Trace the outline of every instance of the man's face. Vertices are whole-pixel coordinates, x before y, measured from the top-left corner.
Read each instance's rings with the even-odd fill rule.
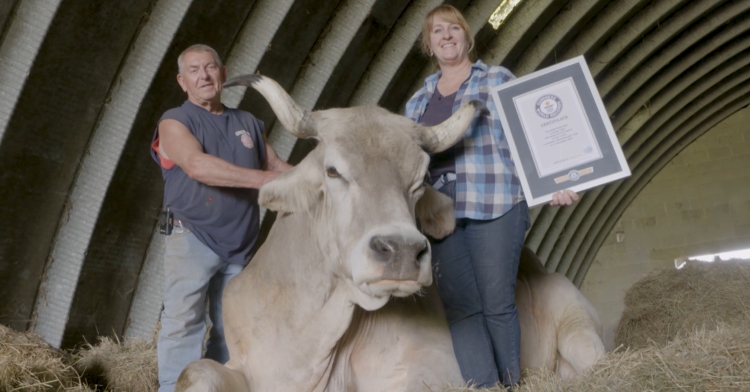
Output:
[[[178,82],[182,88],[188,95],[188,97],[192,102],[202,106],[206,104],[219,102],[223,82],[226,80],[226,70],[218,64],[212,53],[207,51],[197,51],[185,53],[183,57],[183,68],[177,76]]]

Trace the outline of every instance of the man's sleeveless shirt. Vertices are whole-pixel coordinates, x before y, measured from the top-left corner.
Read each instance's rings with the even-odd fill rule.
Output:
[[[161,167],[164,180],[164,206],[168,206],[179,220],[201,241],[227,262],[245,265],[252,256],[259,230],[258,189],[209,186],[192,179],[177,165],[168,168],[152,147],[152,156]],[[262,136],[263,123],[248,112],[224,107],[223,113],[216,115],[186,100],[183,106],[166,111],[159,120],[172,119],[180,122],[190,130],[203,147],[205,153],[220,158],[237,166],[261,170],[266,159],[265,146]],[[158,129],[153,140],[158,139]]]

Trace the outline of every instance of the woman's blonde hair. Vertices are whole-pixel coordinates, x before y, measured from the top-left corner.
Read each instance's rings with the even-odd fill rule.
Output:
[[[466,40],[469,44],[468,53],[473,50],[475,43],[474,38],[470,33],[468,24],[460,11],[451,5],[445,4],[433,8],[430,12],[428,12],[423,20],[421,42],[421,50],[426,56],[431,57],[432,53],[430,47],[430,33],[432,29],[434,16],[439,16],[447,22],[457,24],[462,27],[466,36]]]

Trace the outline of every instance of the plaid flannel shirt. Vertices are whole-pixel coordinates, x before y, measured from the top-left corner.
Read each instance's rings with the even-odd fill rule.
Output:
[[[455,145],[456,187],[456,197],[455,214],[456,218],[468,218],[480,220],[490,220],[501,216],[510,210],[515,204],[524,199],[520,182],[510,154],[509,146],[504,134],[501,121],[493,100],[489,94],[490,88],[508,81],[516,77],[504,67],[486,65],[480,61],[473,64],[470,76],[459,88],[453,107],[453,112],[471,100],[481,100],[490,112],[489,116],[477,115],[463,139]],[[425,84],[407,103],[405,112],[406,116],[419,123],[434,92],[441,72],[439,71],[425,79]]]

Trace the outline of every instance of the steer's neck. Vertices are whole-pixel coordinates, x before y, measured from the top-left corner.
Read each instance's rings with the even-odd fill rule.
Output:
[[[325,269],[325,258],[312,234],[313,216],[302,213],[284,216],[277,219],[266,241],[245,271],[228,286],[224,296],[224,316],[231,357],[230,365],[247,369],[252,391],[317,391],[325,389],[334,364],[336,345],[350,324],[355,307],[345,284]]]

